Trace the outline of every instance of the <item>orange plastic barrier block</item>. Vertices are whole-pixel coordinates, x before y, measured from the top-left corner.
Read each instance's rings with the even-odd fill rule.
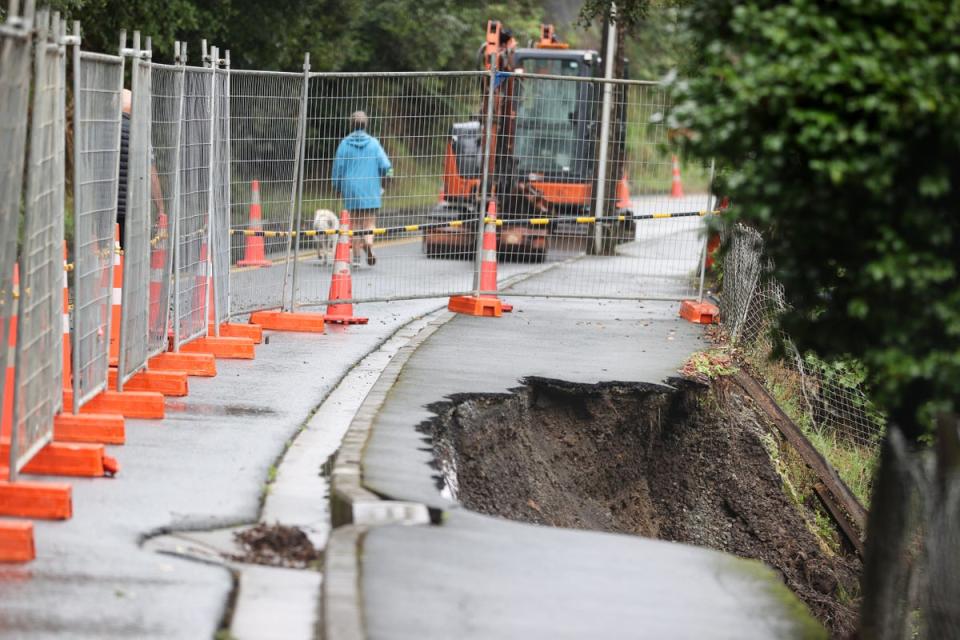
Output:
[[[257,324],[228,323],[220,324],[220,337],[233,337],[246,338],[254,341],[255,344],[261,344],[263,336],[263,327]],[[208,336],[216,336],[216,331],[215,327],[210,327],[208,331]]]
[[[41,449],[37,453],[23,468],[22,472],[27,474],[84,477],[100,477],[114,473],[119,469],[116,461],[106,455],[102,444],[87,444],[51,442]],[[9,442],[5,441],[0,444],[0,455],[6,460],[9,456]]]
[[[465,296],[452,296],[448,302],[448,311],[475,316],[488,317],[501,317],[502,313],[502,304],[499,299],[487,297]]]
[[[206,377],[216,377],[216,364],[214,355],[203,353],[166,352],[149,359],[148,366],[150,370],[170,370],[184,372],[189,376]]]
[[[0,481],[0,515],[18,517],[58,520],[69,519],[72,515],[72,486],[64,483],[38,483],[18,480],[14,483]],[[2,471],[6,478],[7,469],[3,466]]]
[[[160,393],[165,396],[180,397],[188,395],[188,377],[186,372],[171,370],[149,370],[139,372],[130,378],[124,385],[124,391],[150,391]],[[117,386],[117,369],[110,368],[108,378],[109,389],[115,390]]]
[[[35,552],[32,522],[0,522],[0,563],[16,563],[29,562],[35,558]]]
[[[277,311],[260,311],[252,314],[249,322],[258,324],[265,329],[281,331],[298,332],[325,333],[325,320],[323,314],[315,313],[296,313]]]
[[[703,324],[712,324],[719,322],[719,311],[716,306],[708,302],[700,302],[692,300],[685,300],[681,302],[679,314],[682,318],[692,323]]]
[[[54,420],[54,440],[58,442],[67,442],[113,444],[123,444],[125,440],[125,421],[123,416],[118,414],[73,414],[65,413],[56,416]]]
[[[207,337],[199,338],[181,346],[181,351],[188,353],[208,353],[217,358],[232,359],[255,359],[255,343],[251,340],[246,338],[224,337]]]
[[[81,408],[81,413],[119,414],[127,418],[160,419],[164,418],[164,396],[160,393],[148,391],[126,391],[120,392],[108,390],[97,395]],[[73,394],[71,390],[64,390],[64,406],[71,407]]]

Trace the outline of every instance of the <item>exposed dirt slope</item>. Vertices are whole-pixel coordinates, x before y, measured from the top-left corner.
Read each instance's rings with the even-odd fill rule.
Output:
[[[432,407],[439,416],[421,428],[431,436],[441,483],[447,485],[461,503],[475,511],[546,525],[627,533],[705,546],[764,561],[779,571],[788,585],[837,638],[846,636],[854,629],[855,613],[846,594],[856,593],[860,564],[854,557],[841,557],[825,548],[804,522],[804,507],[789,500],[768,451],[780,445],[769,433],[763,416],[736,386],[721,380],[710,388],[680,381],[678,391],[656,386],[613,383],[587,386],[531,378],[511,395],[460,396]]]

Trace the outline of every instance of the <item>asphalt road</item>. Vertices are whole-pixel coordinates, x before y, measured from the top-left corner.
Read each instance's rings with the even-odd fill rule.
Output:
[[[534,295],[677,299],[695,294],[703,241],[704,220],[698,217],[643,220],[637,221],[635,241],[618,245],[615,256],[586,256],[588,225],[572,225],[554,230],[544,264],[506,258],[498,263],[498,278],[501,282],[516,276],[541,270],[544,265],[566,263],[562,278],[540,278],[513,289],[514,294]],[[454,258],[429,258],[423,252],[421,231],[376,241],[377,264],[371,267],[364,262],[352,269],[352,293],[356,300],[378,300],[414,297],[446,296],[471,291],[476,267],[471,252]],[[233,309],[240,311],[267,306],[280,306],[283,299],[289,300],[290,285],[284,288],[284,278],[293,265],[275,257],[274,266],[255,268],[233,268],[231,275],[231,298]],[[328,299],[333,263],[318,258],[315,250],[303,248],[297,261],[297,304],[321,304]],[[636,214],[671,213],[704,210],[707,198],[704,194],[677,199],[661,196],[634,198],[633,209]]]

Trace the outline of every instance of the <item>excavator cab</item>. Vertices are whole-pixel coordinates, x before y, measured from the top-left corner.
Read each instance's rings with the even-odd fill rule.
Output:
[[[591,213],[591,196],[597,169],[596,151],[599,132],[600,90],[594,83],[570,81],[563,78],[589,78],[599,76],[600,59],[596,51],[571,49],[558,39],[552,25],[542,25],[539,41],[529,48],[517,48],[512,34],[496,21],[490,21],[481,54],[483,67],[488,69],[492,61],[509,76],[502,76],[495,85],[490,176],[491,197],[495,199],[502,224],[498,231],[498,250],[542,260],[548,248],[550,226],[528,224],[529,219],[587,216]],[[432,216],[433,228],[424,236],[424,249],[429,257],[472,252],[476,223],[482,210],[480,196],[486,133],[480,119],[452,125],[445,158],[443,192]],[[617,189],[619,213],[629,213],[629,195],[625,176]],[[632,238],[632,221],[623,228],[623,239]],[[474,222],[443,227],[443,221],[461,221],[468,218]],[[486,97],[477,114],[482,118],[487,111]],[[587,225],[578,225],[577,232],[590,233]]]

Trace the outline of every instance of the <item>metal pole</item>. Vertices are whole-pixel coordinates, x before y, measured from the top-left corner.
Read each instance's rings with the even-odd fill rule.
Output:
[[[180,139],[182,124],[184,81],[182,70],[174,76],[174,88],[175,92],[179,80],[178,102],[175,133],[173,137],[172,179],[169,211],[171,219],[168,223],[168,242],[170,247],[165,268],[166,278],[173,272],[174,286],[173,305],[174,309],[173,318],[174,342],[175,350],[179,348],[179,272],[177,268],[179,216],[181,207],[180,198]],[[181,50],[179,41],[174,43],[174,65],[180,67]],[[162,335],[167,336],[170,330],[171,319],[168,308],[165,312],[166,319]]]
[[[303,124],[298,154],[303,159],[300,164],[299,173],[297,181],[296,216],[296,222],[292,239],[294,250],[294,256],[292,268],[292,274],[290,312],[294,312],[296,308],[297,285],[299,266],[299,254],[300,238],[299,234],[302,222],[302,199],[305,168],[306,108],[301,114]],[[304,78],[305,96],[309,86],[309,74],[310,66],[309,51],[305,55],[304,68]],[[305,100],[304,107],[307,104]]]
[[[290,265],[292,235],[295,221],[297,217],[297,193],[302,194],[302,186],[305,162],[304,152],[305,142],[306,113],[308,104],[309,64],[309,51],[304,58],[304,76],[301,94],[301,101],[296,143],[298,152],[295,159],[294,174],[294,180],[291,186],[290,207],[283,286],[281,293],[281,310],[293,312],[293,302],[295,295],[291,286],[290,307],[286,308],[286,290],[287,284],[291,277],[291,263]]]
[[[232,244],[230,234],[232,223],[232,155],[230,98],[231,94],[231,78],[230,74],[231,60],[230,49],[225,52],[224,66],[226,74],[225,91],[226,109],[225,150],[226,158],[224,164],[226,175],[224,179],[226,187],[224,193],[226,200],[224,206],[227,216],[226,220],[227,228],[225,236],[227,245],[225,249],[227,253],[227,258],[226,262],[227,272],[223,277],[223,284],[226,288],[226,299],[227,305],[225,321],[229,322],[232,317],[230,270]]]
[[[481,196],[479,205],[477,235],[475,247],[474,295],[479,296],[481,287],[481,270],[483,239],[487,206],[490,195],[490,185],[491,163],[495,94],[494,89],[496,78],[498,56],[494,52],[490,58],[490,69],[488,83],[487,110],[485,124],[484,159],[482,171],[481,190]]]
[[[80,72],[81,57],[80,52],[81,39],[80,22],[74,20],[73,27],[74,40],[72,46],[73,113],[74,133],[73,156],[74,177],[73,183],[74,221],[74,263],[79,264],[81,228],[80,217],[77,209],[81,199],[80,195],[81,191],[77,172],[80,165],[80,137],[78,133],[80,129],[80,97],[81,93]],[[71,356],[73,375],[72,386],[73,390],[72,413],[78,414],[80,409],[81,382],[80,367],[80,350],[78,340],[74,340]],[[78,325],[77,317],[79,310],[75,295],[75,300],[72,323],[75,330]],[[74,291],[78,292],[79,269],[74,272]],[[109,261],[112,261],[112,249]]]
[[[173,258],[174,280],[173,328],[174,338],[174,351],[179,352],[181,344],[180,328],[181,322],[180,296],[181,286],[180,262],[182,259],[180,237],[182,230],[180,226],[180,209],[182,205],[179,193],[177,193],[177,214],[174,221],[173,237],[174,241],[174,254]],[[185,66],[187,58],[187,46],[184,41],[179,48],[179,58],[175,61],[180,70],[180,91],[177,122],[178,126],[176,145],[177,149],[177,191],[179,192],[180,168],[179,163],[182,146],[184,105],[185,99]]]
[[[216,260],[212,259],[217,250],[216,235],[216,215],[215,208],[216,191],[214,187],[217,160],[216,147],[216,79],[218,48],[214,46],[209,49],[209,55],[204,56],[204,66],[211,69],[210,117],[209,140],[210,145],[208,157],[208,221],[207,228],[208,248],[206,266],[207,272],[210,276],[205,287],[204,300],[205,305],[209,305],[211,297],[213,298],[214,324],[214,335],[219,337],[219,313],[217,297],[214,289],[217,277],[216,270]],[[209,330],[209,310],[208,307],[203,315],[204,326]],[[201,46],[206,49],[205,39]]]
[[[133,116],[137,111],[137,102],[139,98],[138,68],[140,64],[140,31],[134,31],[132,44],[131,87],[132,96],[131,105],[130,140],[132,140],[135,134]],[[125,228],[124,248],[130,246],[129,239],[134,232],[133,227],[134,219],[129,215],[134,205],[132,196],[135,192],[131,187],[130,179],[133,164],[136,160],[130,152],[137,150],[128,145],[127,196],[126,202],[127,210],[127,221]],[[122,310],[119,334],[118,370],[117,375],[117,391],[122,393],[125,379],[126,363],[126,340],[130,338],[127,334],[124,320],[124,313]],[[121,309],[126,310],[130,308],[130,283],[125,282],[121,292]]]
[[[605,82],[603,89],[600,138],[594,212],[594,217],[601,219],[604,215],[604,208],[606,193],[606,179],[610,133],[613,85],[609,82]],[[611,2],[610,13],[607,28],[607,44],[605,54],[605,81],[613,78],[614,59],[616,51],[616,4]],[[603,253],[603,226],[602,222],[595,222],[594,227],[594,249],[597,256]]]
[[[703,297],[704,285],[707,255],[707,248],[709,240],[709,224],[704,236],[701,259],[699,283],[698,296],[698,302],[703,302]],[[713,184],[715,172],[715,159],[711,159],[709,177],[705,219],[709,222],[709,216],[713,209]]]

